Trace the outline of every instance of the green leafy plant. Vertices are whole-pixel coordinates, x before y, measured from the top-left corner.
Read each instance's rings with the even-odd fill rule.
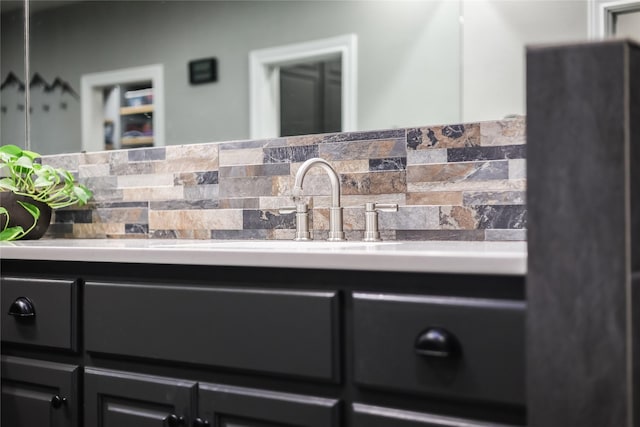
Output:
[[[35,201],[44,203],[53,209],[60,208],[76,204],[81,206],[87,203],[93,194],[88,188],[76,182],[72,174],[67,170],[46,165],[42,165],[38,160],[41,156],[37,153],[23,149],[14,145],[5,145],[0,147],[0,191],[9,191],[15,194],[25,196]],[[40,209],[32,203],[17,201],[34,219],[33,225],[25,231],[22,226],[9,227],[9,213],[5,207],[0,207],[0,215],[4,215],[6,219],[0,226],[0,240],[15,240],[21,238],[34,228],[41,214]]]

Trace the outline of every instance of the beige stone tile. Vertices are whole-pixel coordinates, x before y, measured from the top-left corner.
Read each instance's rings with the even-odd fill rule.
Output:
[[[109,164],[113,151],[101,151],[99,152],[90,152],[81,154],[80,163],[82,165],[88,165]]]
[[[174,174],[145,174],[143,175],[125,175],[117,177],[117,188],[143,187],[173,187],[174,183]]]
[[[259,209],[266,209],[277,210],[283,207],[288,206],[293,206],[293,202],[291,198],[287,196],[283,196],[279,197],[259,197]]]
[[[477,228],[478,224],[477,212],[474,209],[460,206],[444,206],[440,208],[440,224],[442,229],[472,230]]]
[[[271,194],[275,196],[289,196],[292,194],[292,190],[294,183],[294,179],[289,176],[273,176],[272,190]]]
[[[407,193],[407,205],[463,205],[463,192],[459,191],[437,191],[439,192],[417,193]]]
[[[184,198],[184,188],[180,186],[175,187],[157,187],[153,188],[143,187],[131,187],[122,189],[122,201],[153,201],[176,200]]]
[[[89,224],[83,223],[75,223],[73,226],[73,234],[74,238],[85,238],[89,239],[96,238],[105,238],[109,235],[125,234],[124,223],[93,223]]]
[[[162,229],[169,230],[198,230],[196,229],[241,230],[243,227],[243,211],[240,209],[215,209],[211,210],[183,210],[161,211],[149,211],[149,228],[156,230]]]
[[[482,122],[480,131],[481,137],[481,146],[487,146],[512,145],[522,144],[526,144],[526,122],[524,116],[515,119],[495,121]]]
[[[219,144],[213,143],[195,144],[175,146],[166,146],[166,160],[153,163],[154,173],[166,173],[168,172],[175,173],[209,171],[217,170],[219,165]]]
[[[102,163],[98,164],[83,164],[79,165],[79,178],[106,176],[110,175],[110,165],[107,163]]]
[[[376,203],[395,204],[401,206],[407,204],[407,198],[405,193],[392,193],[390,194],[378,194],[356,195],[343,195],[341,198],[342,202],[342,206],[346,207],[355,206],[361,206],[363,210],[365,203],[370,202]]]
[[[262,148],[255,148],[251,149],[225,150],[220,150],[219,161],[219,165],[221,166],[247,165],[254,164],[262,164],[264,159],[264,153]]]
[[[447,182],[426,182],[408,183],[407,187],[408,193],[423,193],[445,191],[489,191],[512,190],[524,190],[526,185],[525,180],[492,180],[488,181],[469,181]]]

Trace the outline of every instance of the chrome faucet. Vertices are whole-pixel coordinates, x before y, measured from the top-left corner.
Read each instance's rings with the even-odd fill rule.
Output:
[[[292,197],[295,204],[299,206],[303,191],[303,182],[307,173],[312,167],[317,166],[321,167],[329,176],[331,187],[331,205],[329,209],[330,214],[329,221],[329,228],[330,226],[328,241],[340,241],[344,240],[342,208],[340,205],[340,180],[338,175],[331,165],[323,159],[319,158],[313,158],[304,162],[300,167],[296,175],[295,180],[294,187],[292,191]]]

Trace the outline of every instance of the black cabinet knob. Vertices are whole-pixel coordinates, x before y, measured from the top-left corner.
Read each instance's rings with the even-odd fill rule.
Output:
[[[18,297],[10,306],[8,314],[13,316],[17,318],[31,318],[35,317],[35,307],[33,303],[29,298],[25,297]]]
[[[185,424],[185,418],[181,416],[178,416],[174,414],[171,414],[166,417],[164,421],[166,422],[169,427],[175,427],[184,426]]]
[[[58,395],[56,395],[52,397],[51,402],[51,406],[55,409],[57,409],[66,404],[67,400],[65,397],[62,397]]]
[[[415,350],[417,354],[424,356],[443,358],[452,358],[456,356],[460,353],[460,347],[458,341],[454,335],[445,329],[439,328],[429,328],[420,334],[417,338],[415,344]]]
[[[208,421],[201,418],[196,418],[193,422],[193,427],[206,427],[210,426],[210,423]]]

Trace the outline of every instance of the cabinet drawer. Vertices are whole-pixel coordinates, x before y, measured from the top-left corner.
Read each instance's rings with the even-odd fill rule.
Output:
[[[524,404],[524,311],[525,302],[461,298],[428,297],[424,296],[354,293],[355,380],[360,385],[415,393],[516,404]]]
[[[455,418],[383,407],[355,403],[352,405],[353,413],[353,427],[387,427],[391,426],[396,427],[509,427],[507,425],[468,420],[469,419]]]
[[[324,292],[166,285],[88,282],[85,287],[85,344],[88,351],[167,360],[336,381],[338,377],[338,292]]]
[[[77,286],[75,281],[69,280],[50,280],[27,278],[18,278],[6,277],[1,280],[2,321],[1,330],[2,341],[50,347],[73,350],[77,349],[76,323],[77,317],[76,298]],[[18,315],[18,311],[22,311],[23,316]],[[32,311],[34,315],[28,315]]]

